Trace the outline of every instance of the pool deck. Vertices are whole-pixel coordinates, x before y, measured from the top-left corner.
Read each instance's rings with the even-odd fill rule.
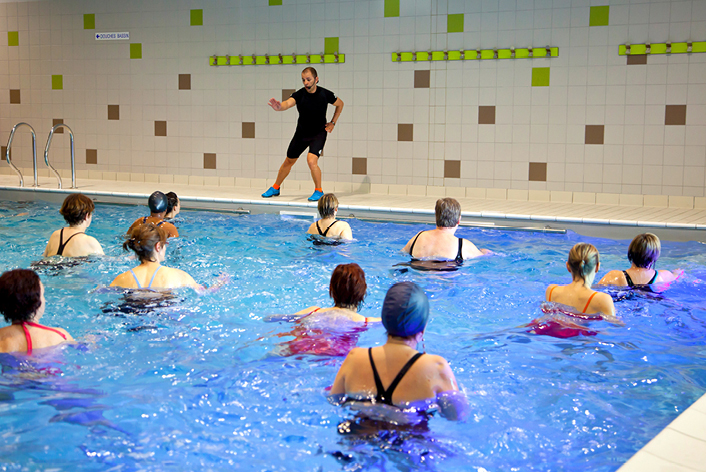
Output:
[[[434,222],[434,202],[442,196],[452,196],[462,204],[464,225],[540,231],[571,229],[581,234],[628,239],[640,232],[651,231],[666,239],[706,241],[706,201],[702,199],[643,199],[641,205],[638,199],[598,198],[602,203],[569,201],[561,196],[564,201],[547,201],[546,197],[535,199],[469,198],[447,190],[444,194],[425,191],[425,195],[393,194],[389,187],[387,193],[357,193],[348,186],[333,188],[339,200],[339,216],[348,215],[363,218],[403,221]],[[55,178],[39,177],[39,188],[32,187],[32,178],[25,175],[25,187],[20,189],[16,175],[0,175],[0,199],[21,201],[36,200],[62,202],[66,194],[78,191],[91,196],[98,202],[146,204],[146,199],[154,190],[173,191],[179,195],[183,208],[256,213],[285,213],[316,217],[316,203],[308,202],[311,183],[288,182],[282,196],[266,199],[260,197],[268,184],[251,179],[252,187],[193,185],[182,183],[78,179],[77,189],[70,189],[71,179],[64,179],[64,189],[58,190]],[[704,395],[663,430],[620,468],[620,472],[706,471],[706,395]]]

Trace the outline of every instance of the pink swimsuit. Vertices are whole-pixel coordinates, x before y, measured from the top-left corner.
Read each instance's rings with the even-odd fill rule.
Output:
[[[59,335],[65,340],[67,339],[66,335],[65,335],[60,331],[56,329],[38,324],[33,322],[28,321],[20,323],[24,331],[26,339],[27,345],[27,354],[30,355],[33,349],[31,336],[27,327],[27,325],[38,328],[51,331]]]

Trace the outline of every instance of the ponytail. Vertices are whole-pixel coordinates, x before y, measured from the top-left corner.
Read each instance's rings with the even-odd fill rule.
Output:
[[[585,281],[589,274],[595,271],[599,262],[599,254],[597,249],[593,245],[586,243],[578,243],[571,248],[568,259],[568,264],[574,278],[578,277]]]

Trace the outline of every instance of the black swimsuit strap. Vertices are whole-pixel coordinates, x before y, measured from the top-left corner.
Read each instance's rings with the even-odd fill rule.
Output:
[[[413,257],[413,250],[418,238],[424,231],[420,231],[416,236],[414,239],[410,248],[409,254]]]
[[[658,272],[656,269],[653,269],[655,272],[653,276],[649,282],[647,282],[647,285],[653,284],[654,283],[656,278],[657,278]]]
[[[60,232],[60,237],[59,246],[57,250],[57,255],[62,256],[63,256],[63,252],[66,246],[73,237],[80,234],[84,234],[84,232],[79,232],[75,233],[69,237],[66,241],[63,241],[63,230],[66,228],[62,228]]]
[[[389,398],[390,404],[392,404],[392,396],[399,383],[408,371],[412,366],[423,354],[418,352],[409,360],[399,372],[391,384],[385,392],[385,396]]]
[[[627,271],[624,270],[622,271],[626,279],[627,285],[630,287],[634,287],[634,284],[631,278],[627,272]]]
[[[383,395],[385,391],[373,360],[372,353],[372,348],[369,348],[368,351],[370,362],[372,369],[376,386],[376,391],[377,393],[375,398],[377,402],[383,403],[387,403]]]
[[[326,236],[329,230],[334,224],[338,222],[338,220],[334,220],[326,229],[323,233],[323,236]]]
[[[455,262],[459,263],[459,264],[463,262],[462,248],[463,246],[463,238],[458,238],[458,250],[457,255],[455,259]]]

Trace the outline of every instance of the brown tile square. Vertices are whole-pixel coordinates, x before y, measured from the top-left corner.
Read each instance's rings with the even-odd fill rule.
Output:
[[[204,153],[204,169],[216,169],[216,154],[214,153]]]
[[[460,174],[461,160],[444,160],[444,178],[460,178]]]
[[[413,124],[398,124],[398,136],[397,141],[413,141]]]
[[[627,56],[627,65],[646,65],[647,63],[647,55],[645,54],[641,54],[637,55],[631,55]]]
[[[665,112],[665,125],[686,125],[686,119],[687,105],[666,105]]]
[[[360,158],[352,157],[352,175],[367,175],[367,158]]]
[[[415,70],[414,73],[414,88],[430,88],[430,70]]]
[[[97,164],[97,150],[95,149],[86,149],[86,164]]]
[[[242,125],[242,138],[255,138],[255,123],[253,122],[243,122]]]
[[[604,125],[586,125],[585,130],[585,144],[595,144],[600,145],[604,144]]]
[[[167,122],[165,121],[155,121],[154,124],[154,130],[155,136],[167,136]]]
[[[20,96],[20,90],[18,89],[16,90],[11,90],[9,91],[10,95],[10,104],[19,104],[21,103]]]
[[[547,168],[547,163],[529,162],[529,181],[537,181],[546,182]]]
[[[58,124],[63,124],[63,119],[59,119],[55,118],[52,122],[52,127],[57,125]],[[64,127],[60,127],[62,128],[58,128],[55,132],[57,134],[63,134],[64,132]]]
[[[5,160],[7,151],[7,147],[5,146],[0,146],[0,160]],[[10,156],[12,159],[12,154],[10,151]]]
[[[119,120],[120,115],[119,110],[119,105],[108,105],[108,120]]]
[[[282,89],[282,101],[284,101],[288,99],[296,90],[294,89]]]
[[[190,90],[191,88],[191,75],[189,74],[179,74],[178,79],[179,90]]]
[[[495,118],[496,106],[478,106],[478,124],[495,124]]]

